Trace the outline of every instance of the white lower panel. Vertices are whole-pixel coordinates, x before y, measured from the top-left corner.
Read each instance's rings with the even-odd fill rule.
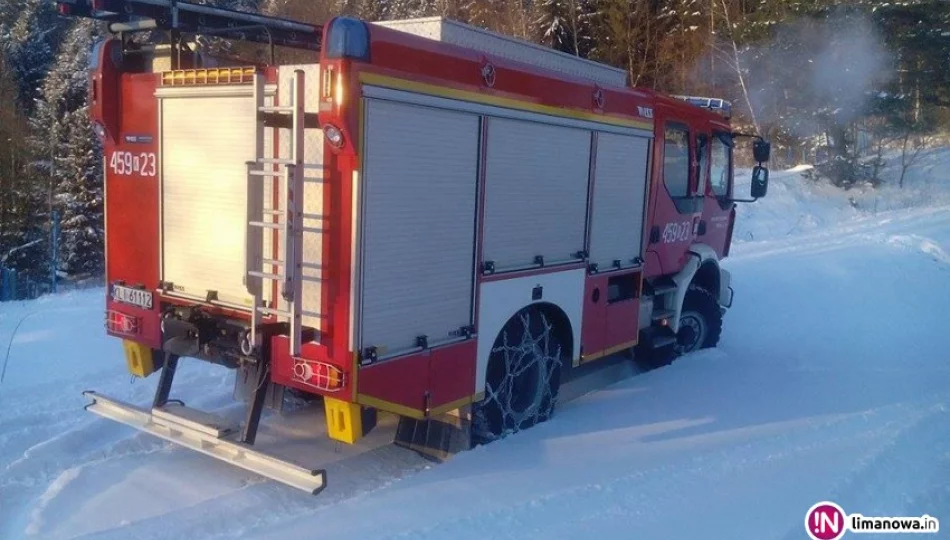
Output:
[[[573,336],[572,360],[578,357],[581,338],[584,284],[587,270],[581,268],[571,270],[483,283],[480,287],[479,302],[476,380],[475,392],[484,391],[486,372],[489,358],[497,336],[509,319],[525,306],[540,303],[552,304],[564,311],[571,323]],[[542,300],[532,301],[532,291],[537,286],[542,287]]]

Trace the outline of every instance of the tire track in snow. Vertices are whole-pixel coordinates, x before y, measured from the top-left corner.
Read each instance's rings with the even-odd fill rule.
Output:
[[[162,540],[183,538],[226,539],[244,536],[248,531],[266,529],[276,524],[310,515],[317,511],[348,500],[357,499],[392,485],[407,476],[428,467],[430,462],[411,451],[389,444],[327,467],[329,488],[317,497],[310,497],[296,490],[247,473],[252,482],[240,488],[197,504],[132,522],[117,523],[112,527],[76,537],[91,540],[123,540],[129,537],[129,526],[134,527],[136,540]],[[209,513],[214,513],[215,520],[208,520]]]
[[[589,479],[564,471],[563,481],[567,486],[500,507],[490,492],[483,492],[456,516],[428,515],[425,523],[400,524],[398,533],[365,533],[361,537],[394,539],[453,538],[457,540],[489,538],[563,538],[590,537],[694,538],[715,532],[716,537],[745,537],[726,534],[703,520],[706,515],[691,517],[702,531],[676,536],[662,522],[665,518],[712,504],[747,503],[735,497],[746,497],[764,488],[739,490],[736,496],[716,493],[717,487],[735,481],[758,483],[762,474],[798,475],[798,462],[851,453],[867,452],[888,442],[902,427],[910,406],[898,404],[863,412],[816,418],[809,418],[690,436],[675,440],[631,445],[630,462],[612,463],[609,477]],[[320,509],[307,523],[319,523],[321,515],[339,511],[334,507]],[[618,522],[628,524],[623,530],[600,530],[604,525]],[[700,501],[692,499],[698,492],[709,498]],[[795,518],[788,521],[800,522],[795,508],[790,509]],[[356,502],[348,501],[347,516]],[[639,469],[638,459],[647,465]],[[773,537],[759,533],[755,537]],[[676,525],[689,526],[687,521]]]
[[[946,430],[950,422],[949,401],[940,401],[910,416],[904,427],[867,459],[858,460],[853,470],[842,479],[835,488],[829,491],[827,499],[841,505],[846,512],[877,516],[916,516],[927,514],[938,518],[944,523],[950,522],[950,507],[947,503],[950,486],[950,431]],[[785,535],[785,540],[801,539],[801,528],[793,528]]]

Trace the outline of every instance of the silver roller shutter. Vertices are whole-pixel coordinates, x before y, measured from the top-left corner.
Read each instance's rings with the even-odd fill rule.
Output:
[[[364,153],[362,224],[363,241],[360,343],[363,347],[374,346],[389,354],[414,347],[418,336],[425,335],[431,344],[450,339],[458,328],[471,324],[474,236],[479,130],[478,116],[386,101],[367,100]]]
[[[215,94],[216,89],[210,89],[200,97],[169,97],[161,99],[161,129],[163,280],[173,283],[176,291],[204,299],[209,290],[217,291],[220,301],[249,306],[252,302],[243,282],[245,275],[246,161],[254,159],[255,129],[254,109],[251,98]]]
[[[491,118],[488,132],[483,260],[494,262],[496,271],[533,265],[536,256],[543,256],[546,264],[569,261],[573,254],[584,248],[588,184],[589,180],[590,131],[516,120]]]
[[[638,137],[599,133],[597,145],[591,227],[590,262],[597,264],[600,270],[610,269],[616,260],[620,260],[623,267],[632,266],[632,259],[640,255],[643,227],[644,200],[646,187],[648,139]]]

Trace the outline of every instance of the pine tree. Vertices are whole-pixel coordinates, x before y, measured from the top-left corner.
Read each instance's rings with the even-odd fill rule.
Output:
[[[27,117],[33,112],[42,82],[55,56],[55,45],[61,37],[65,21],[56,14],[53,3],[46,0],[0,0],[0,99],[0,147],[8,153],[0,163],[7,166],[0,172],[0,265],[17,270],[25,277],[45,280],[49,276],[48,257],[48,223],[45,218],[48,198],[37,179],[37,171],[31,167],[33,151],[31,142],[26,139],[29,129]]]
[[[55,3],[45,0],[6,0],[3,11],[8,19],[0,25],[0,48],[6,59],[6,63],[18,84],[18,103],[28,114],[32,109],[44,77],[55,59],[56,51],[56,44],[60,42],[65,25],[64,20],[55,12]]]
[[[536,23],[539,29],[540,41],[544,44],[554,49],[585,58],[589,57],[595,48],[594,36],[592,30],[592,23],[596,17],[596,9],[592,0],[543,0],[539,8],[540,16]]]
[[[65,36],[58,55],[43,84],[32,122],[34,150],[39,158],[34,163],[34,168],[46,181],[47,207],[59,212],[61,219],[61,233],[58,256],[61,270],[71,275],[95,275],[103,269],[103,194],[101,176],[101,149],[89,122],[87,108],[88,56],[91,45],[98,36],[98,24],[89,20],[77,20]],[[49,212],[44,212],[46,220],[50,219]]]
[[[55,190],[54,202],[61,216],[60,264],[63,271],[72,276],[97,276],[103,271],[103,254],[104,238],[101,148],[88,120],[88,112],[85,106],[69,113],[64,120],[65,128],[65,138],[72,141],[68,151],[57,160],[57,175],[59,182]]]

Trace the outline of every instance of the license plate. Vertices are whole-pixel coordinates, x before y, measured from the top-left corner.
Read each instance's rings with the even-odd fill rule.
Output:
[[[111,290],[111,296],[114,301],[132,305],[145,309],[152,309],[153,305],[153,296],[150,291],[113,284]]]

